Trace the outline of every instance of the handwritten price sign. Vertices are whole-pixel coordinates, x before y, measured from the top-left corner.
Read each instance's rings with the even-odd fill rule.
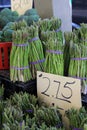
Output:
[[[50,74],[38,71],[37,74],[37,94],[40,99],[47,104],[51,106],[56,106],[58,107],[61,114],[62,114],[63,120],[64,123],[67,130],[69,130],[69,122],[66,116],[64,115],[66,110],[67,110],[73,107],[74,108],[78,109],[81,108],[82,104],[81,103],[81,85],[80,80],[73,78],[66,77],[52,74]]]
[[[37,93],[39,98],[43,99],[43,101],[49,105],[58,106],[58,107],[63,113],[66,109],[67,110],[73,107],[78,109],[80,108],[82,104],[81,103],[81,85],[80,80],[73,78],[66,77],[57,75],[50,74],[42,72],[39,72],[38,70],[37,75]]]
[[[33,0],[11,0],[11,7],[12,11],[16,11],[20,14],[24,14],[25,11],[32,8],[32,6]]]

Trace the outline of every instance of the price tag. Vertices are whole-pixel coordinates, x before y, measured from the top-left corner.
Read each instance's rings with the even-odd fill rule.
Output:
[[[25,11],[32,8],[33,0],[11,0],[11,7],[12,11],[17,11],[20,15],[25,13]]]
[[[82,104],[81,103],[81,83],[79,79],[78,79],[67,77],[51,74],[38,71],[37,74],[37,93],[38,97],[42,99],[42,101],[51,106],[56,106],[58,107],[60,112],[64,115],[65,111],[73,107],[74,108],[78,109],[81,108]]]

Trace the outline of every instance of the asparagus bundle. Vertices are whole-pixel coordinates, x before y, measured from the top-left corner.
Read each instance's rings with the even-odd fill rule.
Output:
[[[11,81],[15,82],[16,81],[20,81],[25,82],[31,79],[31,77],[32,79],[31,74],[28,61],[28,33],[26,28],[21,28],[23,29],[14,31],[13,36],[13,43],[11,52],[10,57],[10,77]]]
[[[59,32],[61,28],[61,19],[55,18],[57,17],[52,17],[50,20],[51,26],[50,30],[55,30],[53,31]]]
[[[47,42],[51,36],[52,37],[53,37],[54,40],[55,38],[62,47],[63,43],[63,34],[61,30],[61,20],[57,18],[53,17],[51,19],[47,20],[47,22],[42,21],[40,25],[40,29],[39,27],[40,31],[40,38],[43,44],[44,52],[45,54],[46,50],[46,46],[44,46],[48,43]],[[47,24],[48,23],[50,24]],[[52,36],[53,35],[55,36]]]
[[[47,30],[50,31],[54,31],[52,30],[58,31],[59,31],[59,30],[61,26],[61,20],[55,17],[50,18],[52,19],[47,19],[39,20],[37,24],[38,24],[39,28],[39,31],[42,32],[42,31],[46,32]]]
[[[45,37],[46,37],[46,36],[49,31],[53,31],[56,32],[57,35],[57,32],[61,32],[59,33],[62,34],[61,29],[61,20],[57,18],[52,17],[51,19],[45,19],[40,22],[39,29],[40,34],[40,38],[43,42],[45,39],[43,37],[43,33]]]
[[[46,52],[46,57],[44,71],[50,73],[54,74],[63,75],[64,68],[63,70],[64,66],[63,57],[63,49],[56,39],[53,38],[53,34],[50,39],[49,37],[49,40],[47,41],[46,48],[47,49]]]
[[[65,48],[64,57],[67,57],[67,54],[69,54],[68,57],[68,61],[67,58],[64,58],[65,63],[64,64],[66,68],[65,69],[69,67],[68,71],[68,75],[72,77],[74,77],[80,79],[82,84],[82,92],[86,92],[84,90],[87,84],[87,74],[86,70],[87,66],[86,63],[87,65],[87,47],[80,43],[79,45],[79,35],[78,30],[76,31],[76,30],[71,33],[66,33],[65,36],[65,43],[66,41]],[[66,45],[67,46],[68,45],[68,52],[66,51],[67,49]],[[67,44],[68,42],[69,44]]]
[[[64,35],[65,41],[64,48],[64,52],[63,56],[64,58],[64,75],[67,76],[68,76],[68,72],[70,61],[70,44],[72,37],[72,33],[70,32],[65,32]]]
[[[39,28],[39,32],[41,33],[42,31],[47,32],[45,31],[50,30],[51,26],[51,24],[50,19],[42,19],[44,20],[39,20],[37,24]]]
[[[43,32],[41,33],[42,37],[42,40],[44,52],[44,53],[46,57],[46,52],[47,48],[48,44],[47,46],[48,41],[51,37],[55,40],[57,41],[61,48],[60,49],[62,48],[63,44],[63,36],[61,30],[60,32],[50,31],[46,31],[48,32]]]
[[[79,48],[77,44],[75,44],[72,47],[70,51],[70,58],[72,59],[70,60],[70,66],[69,66],[69,75],[73,77],[80,77],[80,65],[81,65],[81,61],[80,60],[78,60],[79,58],[81,58],[81,48]],[[77,58],[78,58],[78,59]]]
[[[83,129],[84,128],[84,124],[87,124],[87,110],[83,107],[79,109],[79,110],[72,108],[65,112],[65,114],[69,120],[69,122],[71,130],[77,129],[81,128],[79,129]]]
[[[43,33],[46,33],[45,36],[45,38],[47,33],[46,32],[51,31],[59,32],[61,29],[61,20],[57,18],[53,17],[50,19],[44,19],[39,21],[38,24],[39,30],[39,34],[41,41],[44,41],[46,39],[43,39]]]
[[[38,35],[38,26],[32,26],[27,28],[28,30],[28,34],[29,34],[28,38],[29,48],[29,62],[32,74],[32,77],[35,78],[36,76],[36,72],[39,71],[43,71],[44,67],[44,63],[45,59],[44,58],[43,47]]]
[[[83,45],[87,46],[87,24],[86,23],[82,23],[81,26],[80,30],[79,28],[80,37],[80,41]]]
[[[87,130],[87,124],[85,122],[84,126],[84,130]]]
[[[45,43],[46,45],[47,40],[49,40],[50,36],[51,38],[53,34],[54,35],[53,39],[57,38],[55,39],[60,43],[58,44],[63,45],[63,36],[62,31],[56,32],[54,30],[52,31],[41,32],[41,37],[42,35],[41,39],[43,44]]]
[[[42,106],[40,109],[39,107],[35,114],[35,118],[37,125],[37,126],[41,126],[43,123],[44,122],[49,128],[49,126],[53,126],[57,128],[62,128],[63,126],[62,122],[62,118],[61,114],[60,114],[58,109],[57,108],[47,107]]]
[[[14,27],[13,28],[16,32],[16,30],[20,30],[22,28],[27,27],[27,24],[25,20],[21,20],[23,21],[18,21],[14,22]]]

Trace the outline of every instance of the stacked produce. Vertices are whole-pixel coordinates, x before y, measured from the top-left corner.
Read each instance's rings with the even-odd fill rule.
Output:
[[[13,35],[13,42],[12,49],[10,55],[10,77],[11,81],[16,82],[16,81],[20,81],[25,82],[31,79],[32,78],[29,66],[28,59],[28,32],[26,27],[22,27],[25,26],[26,26],[25,21],[21,21],[23,22],[19,22],[21,23],[17,25],[20,25],[20,30],[19,28],[17,31],[15,27],[16,32],[15,30],[14,32]],[[17,27],[16,25],[15,25],[16,28]]]
[[[27,27],[27,24],[25,20],[21,20],[23,21],[14,22],[14,26],[13,27],[14,31],[22,29],[24,26],[24,28]]]
[[[65,36],[65,40],[66,42],[65,47],[64,51],[65,49],[65,54],[64,56],[67,56],[68,55],[68,58],[66,57],[65,63],[65,67],[67,65],[69,68],[68,72],[68,76],[70,76],[81,80],[82,92],[83,93],[87,93],[85,90],[86,90],[87,82],[87,74],[86,70],[87,66],[87,47],[85,41],[83,44],[82,35],[84,39],[85,36],[81,34],[84,34],[82,30],[86,31],[84,30],[87,30],[83,28],[83,26],[78,30],[73,30],[73,32],[71,33],[67,33],[66,31]],[[67,50],[68,47],[68,52]],[[68,62],[68,66],[67,64]]]
[[[50,19],[45,19],[41,20],[41,19],[37,22],[38,28],[39,26],[39,31],[40,37],[41,39],[41,33],[43,32],[50,31],[51,26]]]
[[[14,22],[10,22],[6,24],[0,32],[0,42],[12,42],[12,35],[14,31]]]
[[[39,19],[40,18],[36,9],[32,8],[32,9],[27,10],[24,14],[18,17],[17,21],[20,21],[25,20],[28,26],[32,25],[34,23],[32,22],[37,22]]]
[[[20,92],[19,94],[16,93],[13,95],[8,99],[4,100],[0,100],[0,115],[2,115],[4,116],[1,116],[0,125],[0,129],[5,130],[65,130],[63,125],[61,115],[58,110],[57,108],[50,107],[46,106],[46,103],[43,107],[42,104],[39,104],[39,100],[33,95],[27,94],[29,93],[24,93]],[[2,101],[2,105],[1,103]]]
[[[87,124],[84,124],[84,130],[87,130]]]
[[[64,67],[63,56],[63,50],[61,46],[62,45],[59,45],[58,41],[55,39],[53,38],[55,38],[53,34],[50,39],[49,37],[49,39],[46,45],[46,50],[47,48],[46,53],[46,57],[44,71],[50,73],[54,74],[63,75],[63,70],[64,72],[63,67],[64,69],[63,65]]]
[[[82,128],[85,128],[83,127],[87,128],[87,124],[86,126],[87,122],[87,112],[86,108],[83,107],[78,110],[74,108],[72,108],[67,111],[65,112],[67,113],[65,113],[67,117],[69,120],[70,130],[74,130],[75,129],[76,130],[77,129],[81,130],[79,129],[83,130],[87,130]]]
[[[27,28],[29,36],[28,36],[29,50],[29,60],[30,68],[32,73],[32,77],[35,78],[36,77],[36,73],[39,69],[39,71],[43,71],[44,69],[44,63],[45,59],[44,58],[43,48],[40,38],[39,40],[38,30],[38,26],[35,26],[33,25]]]
[[[86,46],[87,46],[87,23],[82,23],[81,26],[80,30],[79,28],[80,38],[80,43]]]
[[[63,70],[64,72],[63,67],[64,69],[63,64],[63,35],[61,29],[60,31],[61,24],[61,20],[57,18],[53,18],[49,19],[45,19],[41,21],[39,21],[39,28],[40,38],[43,44],[43,46],[45,54],[45,64],[44,71],[49,73],[63,75]]]
[[[68,76],[68,72],[70,61],[70,43],[72,42],[71,38],[72,40],[72,32],[70,33],[71,32],[67,32],[65,33],[64,34],[65,41],[64,50],[64,55],[63,53],[64,61],[64,75],[67,76]]]
[[[16,21],[18,19],[19,15],[16,11],[12,11],[8,8],[4,8],[4,9],[0,11],[0,29],[4,29],[3,28],[7,23]]]
[[[47,19],[39,20],[37,23],[39,27],[39,33],[41,41],[43,41],[43,42],[47,40],[48,36],[51,37],[48,35],[47,37],[48,31],[50,35],[51,30],[52,31],[56,32],[56,35],[60,33],[61,33],[62,36],[61,28],[60,30],[61,26],[61,20],[57,18],[53,17],[51,19]]]

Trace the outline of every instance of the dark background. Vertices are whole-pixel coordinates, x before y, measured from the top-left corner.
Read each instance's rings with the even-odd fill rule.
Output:
[[[83,23],[87,23],[87,0],[72,0],[72,21],[75,23],[79,24],[85,22]]]

